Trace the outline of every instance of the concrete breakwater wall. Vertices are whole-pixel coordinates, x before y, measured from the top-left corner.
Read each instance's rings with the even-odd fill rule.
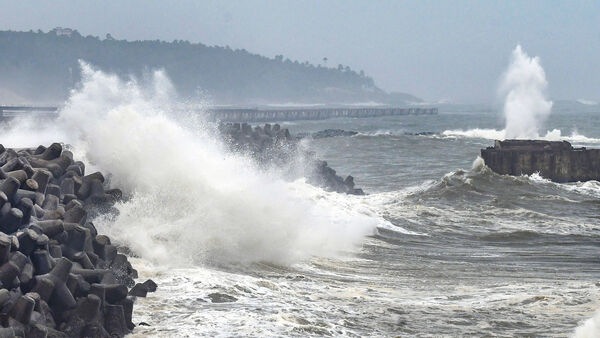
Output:
[[[41,146],[30,149],[6,149],[0,144],[0,337],[122,337],[133,329],[132,315],[134,299],[156,289],[156,284],[150,280],[136,284],[137,272],[107,236],[99,234],[93,223],[88,221],[88,215],[114,211],[112,205],[123,196],[119,189],[107,189],[105,178],[99,171],[86,175],[84,163],[74,160],[71,152],[62,148],[61,144],[55,143],[47,147]]]
[[[595,180],[600,180],[600,149],[573,148],[569,142],[563,141],[519,140],[508,140],[500,141],[496,140],[494,146],[481,150],[481,155],[487,166],[497,173],[509,175],[518,175],[538,173],[543,177],[558,183]]]
[[[374,117],[400,115],[430,115],[439,113],[437,108],[304,108],[300,109],[208,109],[208,118],[213,121],[234,122],[261,122],[291,120],[315,120],[345,117],[355,117],[359,118],[366,117]]]

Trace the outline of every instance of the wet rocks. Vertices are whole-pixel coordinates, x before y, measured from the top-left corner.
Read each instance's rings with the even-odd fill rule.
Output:
[[[99,234],[93,224],[87,221],[90,214],[109,211],[122,194],[117,190],[106,190],[106,178],[98,172],[85,175],[85,164],[74,160],[71,152],[64,149],[60,143],[54,143],[48,147],[40,146],[34,149],[7,149],[0,147],[0,336],[47,337],[122,337],[134,328],[131,320],[134,296],[127,288],[133,286],[137,273],[124,255],[119,253],[108,237]],[[156,283],[147,281],[154,289],[146,287],[147,292],[156,289]]]
[[[242,152],[249,154],[261,164],[272,163],[278,165],[290,162],[295,148],[295,143],[288,129],[282,128],[277,124],[273,125],[265,124],[264,127],[257,126],[253,127],[245,123],[228,123],[219,125],[219,130],[222,136],[233,151]]]
[[[336,171],[328,166],[327,162],[316,159],[313,153],[301,150],[297,138],[292,136],[287,128],[282,128],[279,124],[259,126],[252,126],[246,123],[220,123],[219,131],[226,142],[233,151],[248,153],[261,164],[268,165],[286,166],[294,162],[295,158],[301,157],[307,160],[305,175],[310,183],[322,187],[326,190],[349,194],[364,195],[363,189],[355,188],[353,176],[342,177],[337,175]],[[357,133],[332,129],[323,133],[323,137],[343,136],[349,133],[353,135]]]
[[[212,293],[207,296],[210,298],[212,303],[219,303],[232,302],[236,302],[237,300],[238,299],[234,297],[223,293]]]
[[[312,181],[316,183],[317,185],[327,187],[332,190],[341,193],[357,195],[364,195],[364,191],[359,188],[355,188],[354,178],[350,175],[344,179],[340,176],[337,175],[335,170],[329,167],[326,161],[316,161],[316,165],[313,170],[312,176]]]

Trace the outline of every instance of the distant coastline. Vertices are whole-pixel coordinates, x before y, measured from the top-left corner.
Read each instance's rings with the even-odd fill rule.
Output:
[[[125,78],[133,76],[141,82],[156,70],[163,70],[170,79],[176,92],[184,99],[200,98],[218,104],[266,105],[275,102],[293,102],[303,104],[318,102],[329,104],[378,103],[395,106],[423,102],[418,97],[403,93],[388,93],[376,86],[374,80],[362,71],[356,71],[342,64],[332,67],[291,60],[281,55],[270,58],[251,53],[243,49],[233,49],[229,47],[211,46],[180,40],[169,42],[156,40],[138,41],[115,40],[109,33],[104,39],[94,36],[82,36],[76,29],[56,28],[47,32],[38,31],[33,32],[0,31],[0,47],[3,52],[0,56],[0,103],[11,104],[31,102],[63,102],[81,80],[80,61],[85,62],[98,69]]]

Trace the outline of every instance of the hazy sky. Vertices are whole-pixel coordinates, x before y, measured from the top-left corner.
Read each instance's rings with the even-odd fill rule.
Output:
[[[600,0],[582,1],[362,1],[334,0],[320,1],[151,1],[147,0],[127,1],[0,1],[0,30],[48,30],[58,26],[74,28],[84,35],[105,36],[108,32],[118,39],[158,39],[170,41],[180,39],[212,45],[229,46],[272,57],[281,54],[291,59],[319,64],[327,56],[329,66],[348,65],[355,70],[363,70],[375,79],[376,84],[388,91],[407,92],[431,101],[444,100],[455,102],[491,102],[495,100],[499,78],[508,65],[511,51],[519,42],[528,54],[540,57],[548,78],[550,95],[556,99],[570,98],[600,101]]]

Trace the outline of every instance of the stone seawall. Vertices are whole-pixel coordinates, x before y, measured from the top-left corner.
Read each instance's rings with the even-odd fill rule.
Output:
[[[563,141],[519,140],[506,140],[504,141],[495,141],[495,146],[481,150],[481,155],[487,166],[497,173],[508,175],[518,175],[538,173],[543,177],[558,183],[595,180],[600,180],[600,149],[573,148],[569,142]]]

